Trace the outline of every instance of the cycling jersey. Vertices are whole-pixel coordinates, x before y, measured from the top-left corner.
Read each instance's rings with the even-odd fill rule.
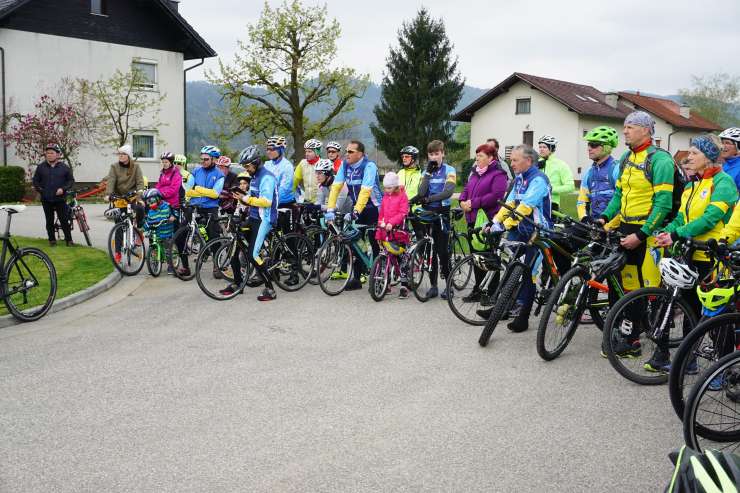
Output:
[[[619,176],[619,163],[610,156],[605,161],[600,164],[593,162],[592,165],[586,172],[581,183],[577,204],[578,218],[580,219],[586,216],[594,218],[599,218],[606,208],[614,194],[615,189]]]
[[[290,203],[295,201],[295,197],[293,185],[294,171],[292,163],[283,156],[276,162],[271,160],[266,162],[264,166],[267,170],[271,172],[277,181],[278,193],[278,200],[280,204]]]
[[[730,218],[725,226],[721,232],[720,231],[719,237],[725,240],[730,244],[735,243],[740,237],[740,208],[736,204]]]
[[[247,200],[246,201],[250,208],[249,215],[250,219],[259,220],[259,229],[255,241],[252,245],[253,249],[252,254],[254,259],[260,263],[259,256],[259,252],[272,226],[277,223],[277,210],[278,206],[276,198],[277,196],[277,182],[274,175],[266,168],[262,166],[256,172],[251,181]]]
[[[427,197],[431,197],[444,191],[446,183],[450,182],[456,184],[456,172],[455,168],[446,163],[444,163],[431,173],[426,170],[422,173],[422,180],[427,176],[429,181]],[[431,209],[449,207],[451,203],[451,198],[449,197],[444,199],[432,201],[425,204],[425,208]]]
[[[737,188],[740,189],[740,156],[737,156],[726,160],[722,167],[723,171],[729,175],[733,180]]]
[[[418,190],[422,175],[421,171],[416,166],[412,166],[400,169],[398,173],[399,182],[406,192],[408,199],[412,199],[418,194]]]
[[[339,169],[332,186],[327,206],[328,210],[335,210],[337,206],[337,200],[345,182],[347,186],[348,196],[354,206],[354,211],[361,212],[367,207],[376,208],[381,204],[382,196],[378,175],[377,166],[374,162],[369,160],[366,155],[362,160],[352,165],[345,161]]]
[[[551,210],[551,186],[547,177],[537,166],[533,166],[523,173],[516,175],[514,184],[506,199],[507,205],[513,208],[523,216],[531,216],[534,222],[548,228],[552,227]],[[522,221],[520,217],[514,214],[508,209],[502,207],[497,213],[494,219],[497,223],[502,223],[507,230],[516,226],[519,233],[526,236],[533,232],[533,226],[526,221]]]
[[[554,154],[550,154],[547,159],[540,159],[538,164],[539,168],[543,170],[549,181],[552,191],[552,203],[559,206],[560,202],[560,194],[569,193],[575,191],[575,186],[573,176],[570,167],[565,162],[558,158]]]
[[[192,172],[193,187],[186,192],[186,196],[190,198],[190,205],[203,208],[218,208],[218,197],[223,189],[224,179],[224,175],[215,165],[210,168],[198,167]]]
[[[319,161],[318,157],[313,164],[308,162],[306,159],[301,160],[295,168],[293,179],[293,191],[300,187],[302,191],[303,199],[303,203],[316,203],[317,193],[317,185],[315,173],[315,164]]]

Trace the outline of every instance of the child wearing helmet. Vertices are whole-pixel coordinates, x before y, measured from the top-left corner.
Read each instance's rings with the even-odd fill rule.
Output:
[[[164,199],[160,191],[156,187],[145,191],[142,197],[146,207],[146,215],[143,226],[144,231],[148,234],[155,230],[158,238],[168,245],[174,234],[176,218],[172,207]],[[168,260],[168,273],[172,274],[173,270],[172,263]],[[171,250],[166,247],[166,251]]]
[[[409,203],[407,195],[400,183],[398,175],[393,172],[387,172],[383,180],[384,193],[378,216],[378,228],[375,235],[375,239],[382,243],[389,242],[393,244],[407,245],[409,241],[409,235],[403,228],[409,208]],[[402,254],[399,259],[401,268],[402,284],[399,294],[399,298],[404,299],[408,297],[408,286],[406,276],[407,268],[406,256]]]

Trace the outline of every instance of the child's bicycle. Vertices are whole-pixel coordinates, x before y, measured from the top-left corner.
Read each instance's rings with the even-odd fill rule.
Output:
[[[369,272],[373,264],[373,254],[369,247],[365,248],[362,241],[363,231],[368,235],[374,234],[375,226],[358,225],[350,221],[345,221],[344,226],[340,229],[337,223],[329,223],[328,228],[328,237],[316,253],[315,268],[319,285],[324,293],[330,296],[336,296],[343,292],[349,282],[353,277],[354,261],[355,255],[359,258]],[[368,238],[367,243],[371,243]]]
[[[92,246],[91,240],[89,234],[90,227],[88,223],[86,214],[82,206],[77,200],[78,194],[90,190],[90,186],[79,190],[70,190],[65,193],[65,212],[66,220],[70,226],[70,230],[74,230],[74,223],[77,222],[78,229],[83,235],[88,246]],[[62,236],[63,232],[59,216],[55,221],[54,227],[57,239],[60,240],[64,238]]]
[[[168,256],[168,247],[167,245],[170,240],[164,240],[160,238],[157,232],[160,227],[169,220],[162,220],[150,226],[146,235],[149,239],[149,248],[147,252],[146,259],[147,268],[149,272],[153,277],[157,277],[161,274],[163,264],[166,263],[173,269],[172,261]]]
[[[401,283],[405,274],[402,271],[400,258],[406,253],[406,245],[408,242],[408,233],[402,229],[394,228],[387,233],[387,239],[381,242],[381,248],[378,256],[374,261],[370,270],[369,283],[369,291],[372,299],[378,302],[382,300],[386,294],[390,291],[390,287]]]

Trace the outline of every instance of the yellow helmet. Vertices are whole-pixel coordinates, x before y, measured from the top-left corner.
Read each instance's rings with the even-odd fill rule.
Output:
[[[714,279],[710,282],[706,283],[701,283],[697,288],[697,292],[698,298],[704,308],[708,310],[716,310],[730,303],[736,292],[736,281],[732,278],[727,279]]]
[[[399,255],[403,254],[406,250],[405,246],[400,243],[388,241],[383,241],[383,245],[386,250],[393,255]]]

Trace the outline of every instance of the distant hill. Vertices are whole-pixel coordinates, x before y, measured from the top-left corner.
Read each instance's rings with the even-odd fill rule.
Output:
[[[204,81],[196,81],[187,83],[187,112],[189,153],[197,152],[199,147],[210,140],[210,135],[216,131],[216,126],[213,122],[211,116],[222,110],[222,104],[216,86]],[[374,139],[370,130],[370,124],[376,121],[372,110],[380,101],[381,89],[378,84],[370,83],[362,99],[356,100],[354,111],[346,116],[350,119],[357,119],[360,123],[351,134],[370,146],[374,146]],[[462,108],[483,94],[486,90],[465,85],[462,98],[458,108]],[[246,134],[228,143],[231,148],[238,148],[244,146],[252,139]],[[321,109],[315,109],[307,115],[311,118],[317,117]]]

